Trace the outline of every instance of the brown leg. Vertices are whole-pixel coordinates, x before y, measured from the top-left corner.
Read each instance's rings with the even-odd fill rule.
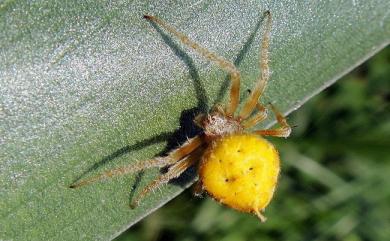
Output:
[[[146,169],[157,167],[163,167],[175,163],[192,152],[202,144],[203,140],[201,136],[197,136],[189,140],[178,148],[169,153],[169,155],[165,157],[158,157],[154,159],[148,160],[143,161],[138,163],[133,163],[129,165],[110,170],[104,172],[98,175],[81,181],[77,183],[71,185],[70,188],[77,188],[81,186],[87,185],[100,180],[114,177],[115,176],[123,175],[140,171]]]
[[[196,115],[194,119],[193,120],[193,121],[199,128],[203,128],[203,122],[205,119],[207,115],[208,114],[201,113],[197,115]]]
[[[200,148],[194,152],[190,155],[176,163],[168,169],[168,172],[160,176],[144,188],[139,195],[135,198],[131,204],[131,207],[134,208],[138,205],[140,200],[146,196],[149,192],[155,189],[161,185],[167,183],[171,180],[178,177],[186,170],[193,165],[199,160],[200,156],[203,151],[203,148]]]
[[[242,123],[242,124],[246,129],[250,128],[254,126],[262,121],[267,118],[267,111],[265,107],[259,103],[256,106],[258,111],[257,113],[248,119],[244,120]]]
[[[254,131],[254,133],[265,136],[285,137],[285,138],[289,136],[291,132],[291,128],[287,122],[286,118],[270,103],[271,108],[275,115],[277,119],[277,121],[280,125],[280,127],[275,129],[263,130]]]
[[[252,112],[258,102],[259,97],[260,97],[264,90],[268,81],[270,75],[269,64],[268,66],[269,58],[269,50],[270,34],[272,22],[272,18],[270,12],[268,11],[265,13],[267,17],[267,22],[265,28],[264,36],[262,41],[260,62],[261,76],[257,82],[247,101],[241,111],[239,115],[240,119],[246,119]]]
[[[204,192],[203,188],[202,183],[199,179],[194,185],[193,190],[193,195],[199,197],[201,197],[203,192]]]
[[[230,100],[229,104],[226,109],[226,114],[229,116],[233,116],[235,111],[237,108],[239,101],[240,76],[240,73],[236,67],[230,62],[201,46],[195,42],[191,40],[186,36],[182,33],[176,30],[163,21],[153,16],[144,15],[144,19],[145,18],[157,24],[178,38],[182,43],[196,51],[196,52],[210,61],[212,61],[230,74],[232,83],[230,95]]]

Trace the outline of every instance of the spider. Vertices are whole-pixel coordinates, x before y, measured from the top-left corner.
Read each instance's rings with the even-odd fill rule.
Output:
[[[270,75],[269,64],[269,46],[272,21],[271,13],[267,10],[264,14],[266,18],[266,24],[261,45],[261,55],[259,63],[262,72],[249,96],[238,114],[236,112],[239,103],[240,73],[234,64],[230,62],[201,46],[157,17],[144,15],[145,19],[149,20],[179,39],[182,43],[229,73],[231,81],[230,99],[226,106],[216,104],[209,113],[197,115],[194,119],[195,124],[202,128],[202,133],[190,139],[167,155],[106,171],[96,176],[78,182],[69,187],[75,188],[115,176],[132,173],[155,167],[161,168],[168,167],[167,172],[161,175],[144,188],[132,202],[134,208],[139,204],[140,200],[153,190],[175,178],[179,177],[185,170],[194,165],[198,166],[198,179],[194,189],[195,195],[199,195],[204,191],[217,201],[236,210],[255,214],[263,223],[266,219],[262,213],[272,198],[276,185],[280,168],[278,152],[272,144],[261,136],[289,137],[291,129],[286,120],[278,110],[270,103],[269,106],[275,115],[280,127],[273,129],[256,130],[252,132],[246,130],[267,118],[267,108],[259,102],[259,98],[263,92]]]

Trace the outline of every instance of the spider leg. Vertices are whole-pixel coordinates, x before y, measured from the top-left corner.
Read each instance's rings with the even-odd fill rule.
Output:
[[[258,103],[256,106],[258,112],[251,117],[247,119],[242,122],[243,127],[247,129],[248,128],[250,128],[254,126],[258,123],[262,121],[267,118],[267,110],[262,104]]]
[[[265,13],[267,17],[267,21],[261,47],[261,55],[260,60],[261,76],[258,80],[253,90],[247,100],[238,117],[245,120],[252,112],[258,102],[259,98],[263,92],[270,76],[270,72],[268,62],[269,64],[269,50],[270,34],[272,22],[271,12],[267,11]]]
[[[193,165],[199,160],[201,152],[203,151],[203,148],[198,148],[198,149],[188,156],[181,160],[177,162],[169,168],[167,172],[159,177],[153,181],[143,189],[133,201],[130,206],[134,208],[138,206],[140,200],[146,196],[149,192],[159,187],[160,185],[168,183],[170,180],[178,177],[186,170]]]
[[[193,195],[197,197],[201,197],[203,193],[204,192],[203,187],[201,180],[199,180],[194,184],[193,191]]]
[[[226,115],[233,117],[234,113],[237,108],[239,101],[240,77],[240,73],[234,64],[221,57],[201,46],[197,43],[191,40],[184,34],[174,29],[174,28],[163,21],[153,16],[144,15],[144,19],[145,18],[157,24],[175,36],[185,45],[193,49],[199,54],[210,61],[213,62],[226,71],[230,74],[231,78],[231,82],[230,100],[229,104],[226,109]]]
[[[203,128],[203,122],[207,116],[206,114],[202,113],[199,114],[194,117],[193,121],[196,125],[198,127]]]
[[[146,169],[157,167],[163,167],[175,163],[192,152],[197,148],[203,143],[203,138],[199,135],[195,137],[186,141],[183,145],[172,151],[165,157],[159,157],[152,159],[136,163],[133,163],[129,165],[106,171],[100,174],[90,178],[88,178],[77,183],[72,184],[69,188],[77,188],[81,186],[87,185],[100,180],[105,179],[111,178],[115,176],[123,175],[140,171]]]
[[[280,127],[275,129],[262,130],[254,131],[254,133],[265,136],[285,137],[285,138],[289,136],[291,132],[291,128],[287,122],[286,118],[270,103],[271,108],[275,115],[277,119],[277,121],[280,125]]]

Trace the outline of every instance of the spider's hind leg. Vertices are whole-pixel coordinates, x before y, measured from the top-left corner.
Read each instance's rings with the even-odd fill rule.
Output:
[[[256,113],[252,116],[242,122],[242,125],[247,129],[252,127],[266,119],[268,114],[267,110],[262,104],[258,103],[256,107],[258,112]]]
[[[168,156],[163,157],[159,157],[149,160],[143,161],[114,169],[106,171],[100,174],[90,178],[85,179],[70,185],[70,188],[76,188],[93,183],[100,180],[111,178],[116,176],[128,174],[138,172],[147,169],[155,167],[164,167],[175,163],[182,159],[189,154],[202,145],[204,139],[200,136],[197,136],[191,139],[190,139],[181,146],[169,153]]]
[[[162,185],[167,183],[171,180],[178,177],[186,170],[190,167],[195,164],[196,161],[198,161],[200,155],[203,150],[203,148],[198,148],[198,149],[188,156],[174,164],[173,166],[169,167],[168,171],[164,174],[163,174],[153,181],[143,189],[139,195],[134,199],[130,206],[133,208],[137,207],[141,199],[145,197],[148,193]]]

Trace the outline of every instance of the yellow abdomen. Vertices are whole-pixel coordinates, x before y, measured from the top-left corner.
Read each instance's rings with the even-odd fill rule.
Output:
[[[199,175],[203,188],[214,198],[218,201],[232,208],[245,212],[255,213],[262,219],[261,211],[266,207],[272,198],[276,186],[280,168],[278,152],[271,143],[257,135],[249,134],[234,134],[217,139],[211,143],[202,158],[199,169]]]

